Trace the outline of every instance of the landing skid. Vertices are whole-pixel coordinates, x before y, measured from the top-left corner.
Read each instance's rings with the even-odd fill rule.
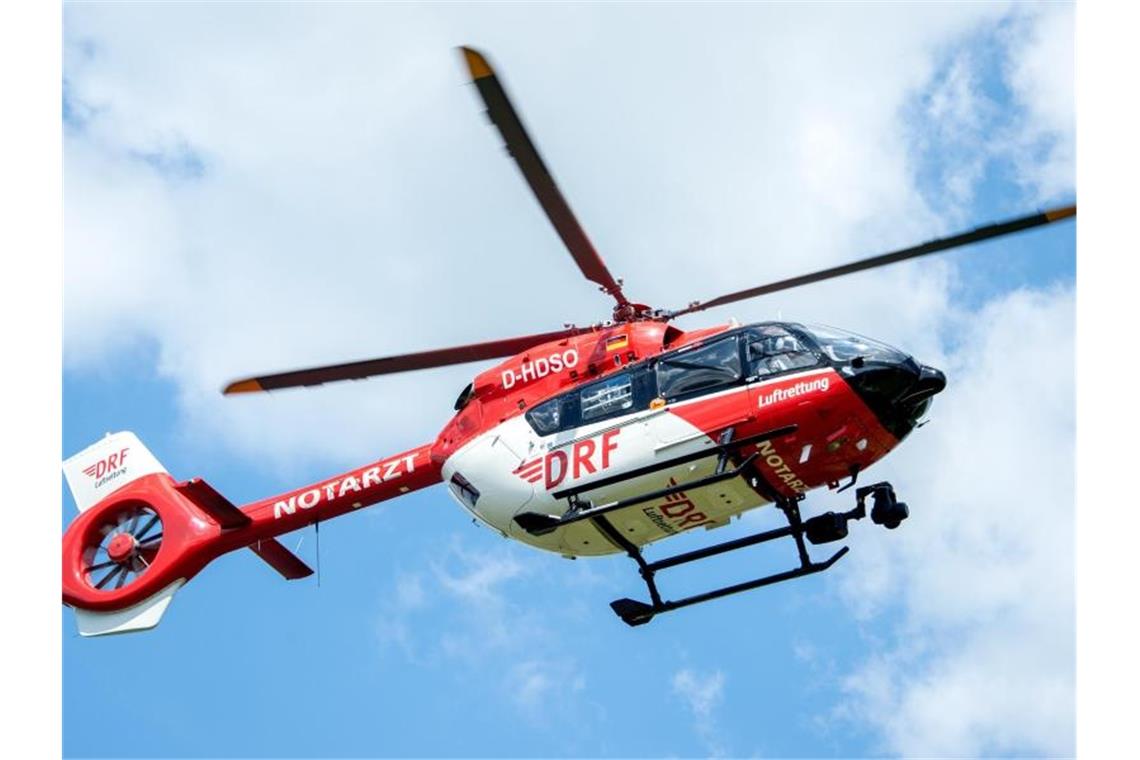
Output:
[[[880,503],[894,503],[894,492],[886,482],[858,488],[856,508],[844,513],[828,512],[803,521],[797,504],[803,497],[778,501],[776,505],[788,520],[788,526],[759,533],[651,562],[645,560],[639,548],[624,537],[603,514],[592,517],[591,522],[635,561],[647,586],[651,603],[625,598],[612,601],[611,608],[630,627],[648,623],[655,615],[723,597],[827,570],[848,552],[848,547],[843,547],[823,562],[814,562],[808,553],[805,539],[813,544],[829,543],[847,537],[847,521],[865,517],[867,513],[864,502],[867,495],[873,495],[877,509]],[[799,567],[676,600],[663,600],[657,587],[655,575],[660,571],[724,553],[790,536],[794,539],[800,560]],[[875,523],[884,524],[879,518]]]

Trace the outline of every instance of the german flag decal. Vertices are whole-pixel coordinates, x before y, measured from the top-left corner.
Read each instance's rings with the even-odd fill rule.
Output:
[[[627,347],[629,342],[627,333],[621,335],[611,337],[606,340],[606,351],[613,351],[623,349]]]

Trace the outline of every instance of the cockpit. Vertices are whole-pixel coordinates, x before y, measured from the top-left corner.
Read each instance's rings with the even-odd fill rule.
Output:
[[[789,331],[785,324],[760,324],[745,331],[747,360],[749,364],[749,374],[758,378],[778,374],[792,370],[809,368],[820,364],[820,358],[801,336]]]

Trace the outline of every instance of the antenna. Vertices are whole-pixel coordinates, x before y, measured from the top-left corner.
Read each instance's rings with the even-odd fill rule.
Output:
[[[317,586],[320,587],[321,574],[320,570],[321,566],[320,561],[320,548],[319,529],[320,521],[319,519],[314,522],[315,534],[316,570]]]

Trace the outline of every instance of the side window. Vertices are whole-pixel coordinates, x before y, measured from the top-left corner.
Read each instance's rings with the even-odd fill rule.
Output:
[[[564,416],[562,412],[564,398],[558,397],[549,400],[531,409],[526,416],[535,431],[541,435],[547,435],[556,432],[561,428]]]
[[[707,392],[731,385],[742,377],[741,363],[737,336],[731,336],[701,348],[664,358],[659,362],[656,369],[659,395],[669,400],[682,396],[702,392]]]
[[[545,436],[601,420],[633,413],[648,408],[651,400],[657,395],[651,365],[642,365],[609,376],[578,389],[548,400],[530,409],[525,416],[532,428],[540,435]]]
[[[797,337],[782,327],[775,325],[768,325],[750,331],[747,335],[747,355],[750,376],[762,377],[817,365],[820,359]]]
[[[634,406],[633,387],[632,380],[628,372],[622,372],[580,390],[580,422],[586,423],[632,410]]]

